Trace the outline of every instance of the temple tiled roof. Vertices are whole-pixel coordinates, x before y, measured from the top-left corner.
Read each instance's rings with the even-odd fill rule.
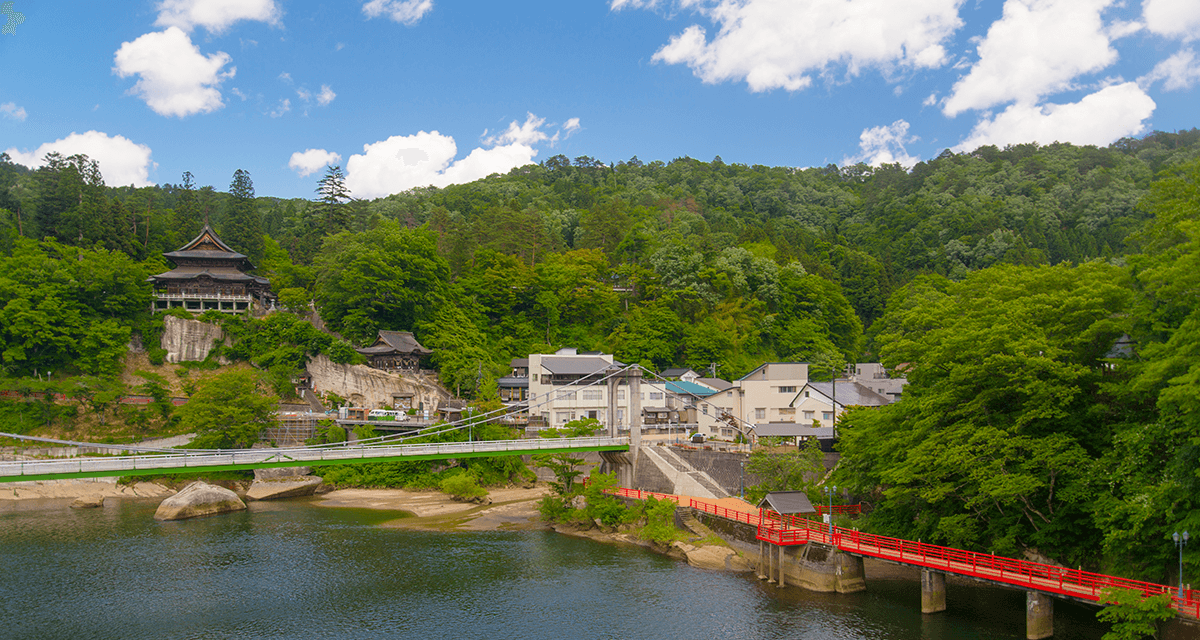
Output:
[[[379,355],[392,353],[403,354],[428,355],[433,352],[419,344],[411,332],[385,331],[381,330],[375,343],[368,347],[355,350],[365,355]]]

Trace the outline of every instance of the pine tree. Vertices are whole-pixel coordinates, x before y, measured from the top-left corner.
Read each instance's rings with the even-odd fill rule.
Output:
[[[317,209],[316,213],[325,234],[335,234],[348,228],[350,215],[350,211],[347,205],[352,199],[349,191],[345,185],[345,177],[339,165],[328,166],[325,174],[318,183],[316,191],[321,197],[317,201]]]
[[[174,212],[174,218],[177,232],[183,239],[183,243],[197,236],[206,221],[201,209],[193,179],[193,175],[189,172],[183,172],[181,188]]]
[[[234,175],[230,187],[230,198],[227,205],[222,230],[222,238],[232,248],[247,255],[253,263],[259,262],[263,255],[263,236],[260,218],[255,205],[253,184],[247,171],[238,168]]]

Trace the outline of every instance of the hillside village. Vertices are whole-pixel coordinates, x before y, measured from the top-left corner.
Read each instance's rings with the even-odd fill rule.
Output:
[[[1032,550],[1068,564],[1118,567],[1123,575],[1160,578],[1169,553],[1154,541],[1165,531],[1196,528],[1196,344],[1195,266],[1200,138],[1195,130],[1129,139],[1105,148],[1025,145],[946,154],[907,170],[893,165],[796,170],[695,161],[603,163],[557,158],[465,185],[415,190],[366,202],[339,195],[307,202],[257,196],[243,171],[226,194],[185,183],[137,189],[105,186],[87,157],[63,158],[36,170],[0,161],[0,394],[2,432],[27,436],[126,443],[193,432],[208,447],[348,439],[458,421],[478,428],[453,438],[537,437],[593,417],[603,428],[728,443],[815,443],[837,457],[828,480],[873,508],[866,525],[881,533],[1010,555]],[[205,423],[205,413],[239,407],[262,407],[238,429]],[[516,469],[478,464],[471,469],[483,481],[510,481]],[[411,481],[382,467],[344,482]],[[635,399],[623,382],[637,370],[640,392]]]

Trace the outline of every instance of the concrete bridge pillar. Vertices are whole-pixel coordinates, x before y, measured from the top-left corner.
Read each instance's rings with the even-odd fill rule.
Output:
[[[922,568],[921,577],[921,605],[923,614],[927,614],[941,612],[946,610],[946,596],[945,573]]]
[[[758,574],[758,578],[761,580],[766,579],[769,574],[769,569],[767,566],[765,543],[763,540],[759,540],[759,551]]]
[[[1027,591],[1026,618],[1028,640],[1038,640],[1053,636],[1053,599],[1049,594],[1033,591]]]
[[[630,446],[632,451],[640,447],[641,443],[641,437],[642,419],[640,382],[642,377],[641,368],[633,367],[626,374],[630,398],[629,403],[629,414],[628,419],[630,426]]]
[[[608,434],[609,437],[618,437],[617,403],[618,385],[620,377],[615,375],[609,379],[607,384],[608,398],[608,408],[607,412]]]
[[[778,582],[777,587],[781,588],[785,586],[785,547],[781,545],[777,547],[778,549]]]

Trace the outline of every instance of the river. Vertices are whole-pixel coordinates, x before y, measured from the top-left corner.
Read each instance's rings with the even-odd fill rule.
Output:
[[[102,509],[68,510],[64,501],[16,503],[0,512],[0,639],[45,640],[375,639],[379,638],[596,639],[961,639],[1024,638],[1024,595],[1020,592],[975,585],[949,584],[947,612],[922,617],[918,583],[906,580],[868,578],[868,591],[853,595],[818,594],[791,587],[781,590],[747,575],[700,570],[640,548],[599,543],[546,532],[441,533],[412,531],[378,526],[398,514],[366,510],[320,508],[302,501],[252,502],[248,511],[188,521],[160,523],[151,518],[158,501],[109,500]],[[1090,607],[1055,601],[1056,639],[1097,639],[1105,632]]]

